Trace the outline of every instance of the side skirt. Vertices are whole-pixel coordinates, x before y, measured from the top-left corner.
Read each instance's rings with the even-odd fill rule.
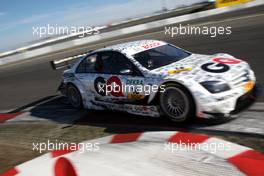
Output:
[[[152,105],[143,105],[125,104],[118,104],[107,102],[95,101],[91,101],[91,104],[94,104],[92,105],[98,108],[93,108],[93,107],[90,109],[102,109],[102,108],[106,110],[119,111],[126,112],[132,114],[144,116],[159,117],[160,117],[159,107]]]

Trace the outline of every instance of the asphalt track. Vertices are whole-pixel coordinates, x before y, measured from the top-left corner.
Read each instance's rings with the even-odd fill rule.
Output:
[[[107,45],[129,41],[143,39],[152,39],[163,40],[169,42],[193,52],[197,53],[210,54],[226,52],[238,58],[248,61],[255,72],[258,80],[261,85],[264,85],[264,60],[263,62],[264,55],[264,12],[263,14],[264,6],[260,6],[241,11],[224,14],[188,22],[187,24],[213,26],[232,26],[232,34],[220,36],[213,38],[209,36],[199,35],[179,35],[172,37],[168,35],[165,35],[164,28],[161,28],[136,34],[132,36],[126,36],[121,38],[117,38],[111,41],[103,41],[99,44],[80,47],[53,54],[43,56],[19,63],[0,67],[0,110],[5,110],[17,108],[49,96],[56,94],[56,89],[60,81],[61,74],[61,70],[57,71],[53,71],[50,66],[48,61],[62,58],[82,53],[91,49],[100,48]],[[263,93],[258,101],[264,101]],[[179,26],[176,24],[172,26]]]

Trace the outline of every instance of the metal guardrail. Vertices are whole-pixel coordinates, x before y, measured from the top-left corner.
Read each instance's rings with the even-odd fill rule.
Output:
[[[98,43],[103,40],[110,40],[114,38],[119,37],[125,36],[129,34],[132,35],[135,33],[141,32],[152,29],[158,28],[164,26],[188,21],[192,20],[211,16],[239,10],[252,7],[258,6],[264,4],[264,0],[256,0],[245,4],[241,4],[232,6],[209,10],[190,14],[159,20],[143,24],[139,24],[137,25],[119,29],[91,36],[84,38],[67,41],[62,43],[58,43],[54,45],[36,49],[31,51],[27,51],[27,52],[5,57],[5,58],[0,59],[0,65],[2,65],[10,63],[28,59],[47,54],[60,52],[64,50],[69,49],[76,47],[93,43],[94,44]]]
[[[95,31],[95,29],[91,30],[87,30],[80,32],[72,34],[66,36],[62,36],[55,38],[54,38],[37,43],[27,46],[23,47],[13,50],[1,53],[0,54],[0,59],[7,56],[13,55],[18,53],[22,53],[27,51],[40,48],[46,45],[51,45],[60,42],[62,42],[70,38],[75,38],[84,33],[87,33]],[[106,26],[101,26],[103,27],[97,27],[96,30],[101,30],[107,28]]]
[[[147,16],[140,18],[133,19],[111,24],[112,25],[97,27],[96,29],[103,33],[106,32],[112,31],[118,29],[140,24],[150,22],[157,20],[159,20],[174,16],[178,16],[184,14],[190,13],[194,11],[198,11],[209,6],[211,4],[205,3],[200,3],[202,4],[197,4],[192,6],[178,9],[171,10],[167,12],[162,13],[153,15],[151,16]],[[0,54],[0,59],[4,57],[5,57],[25,52],[35,49],[37,49],[48,45],[52,45],[57,43],[66,41],[71,40],[78,39],[78,36],[84,33],[92,32],[95,30],[86,30],[88,31],[84,31],[72,34],[66,36],[62,36],[55,38],[49,39],[42,42],[37,43],[27,46],[23,47],[13,50],[1,53]]]

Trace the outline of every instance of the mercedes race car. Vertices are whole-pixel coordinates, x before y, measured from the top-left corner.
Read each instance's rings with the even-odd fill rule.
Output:
[[[228,54],[203,55],[192,53],[168,43],[162,41],[152,40],[140,40],[116,45],[93,51],[81,58],[73,64],[71,68],[64,71],[62,83],[58,89],[66,96],[73,107],[100,110],[107,110],[122,111],[134,114],[155,117],[164,116],[176,122],[187,122],[197,117],[206,118],[229,118],[243,103],[256,98],[256,79],[254,73],[247,62],[235,58]]]

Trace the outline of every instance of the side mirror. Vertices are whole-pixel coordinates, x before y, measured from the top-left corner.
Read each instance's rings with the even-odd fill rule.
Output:
[[[132,74],[134,72],[132,70],[128,69],[124,69],[119,72],[122,74]]]

